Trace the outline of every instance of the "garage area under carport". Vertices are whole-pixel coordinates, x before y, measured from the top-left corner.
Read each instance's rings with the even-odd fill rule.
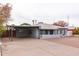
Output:
[[[39,26],[17,26],[13,27],[16,29],[16,37],[19,38],[40,38],[40,37],[39,33],[40,35],[39,30]]]

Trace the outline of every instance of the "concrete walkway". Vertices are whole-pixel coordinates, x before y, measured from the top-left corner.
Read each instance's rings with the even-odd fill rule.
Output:
[[[79,56],[79,48],[77,48],[69,46],[64,45],[51,42],[46,40],[38,39],[22,39],[24,40],[19,40],[11,42],[5,43],[8,44],[4,46],[3,49],[3,55],[6,56],[61,56],[65,55],[66,56],[71,56],[69,55],[74,56]],[[73,44],[73,43],[72,42],[72,44]]]

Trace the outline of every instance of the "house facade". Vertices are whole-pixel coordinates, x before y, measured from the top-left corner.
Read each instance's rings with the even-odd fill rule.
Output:
[[[67,32],[68,28],[64,27],[57,26],[48,24],[35,24],[37,25],[33,25],[19,26],[13,26],[13,29],[14,27],[16,34],[15,32],[15,37],[22,38],[36,38],[41,39],[39,38],[45,39],[50,38],[54,38],[67,36]]]
[[[40,39],[40,38],[44,39],[51,38],[55,38],[59,37],[57,38],[62,37],[69,36],[73,36],[73,32],[74,28],[70,27],[63,27],[50,24],[39,23],[39,24],[32,25],[28,25],[16,26],[8,26],[8,29],[6,29],[6,33],[4,33],[3,37],[11,37],[24,38],[36,38]]]

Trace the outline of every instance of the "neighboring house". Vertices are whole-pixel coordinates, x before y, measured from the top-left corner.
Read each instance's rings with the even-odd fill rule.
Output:
[[[69,28],[68,26],[67,35],[68,36],[73,36],[73,34],[75,27],[70,26]]]

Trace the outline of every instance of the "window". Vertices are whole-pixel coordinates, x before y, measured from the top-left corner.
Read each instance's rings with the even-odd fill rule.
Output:
[[[40,33],[41,35],[45,34],[45,30],[40,30]]]
[[[45,30],[45,34],[48,34],[48,30]]]
[[[60,30],[60,34],[62,34],[62,30]]]
[[[40,34],[42,35],[43,34],[43,30],[40,30]]]
[[[57,34],[59,34],[58,30],[57,29]]]
[[[65,30],[63,30],[63,35],[65,35]]]
[[[50,30],[50,34],[53,34],[53,30]]]
[[[63,28],[61,31],[60,29],[60,34],[66,35],[65,34],[65,30]]]

